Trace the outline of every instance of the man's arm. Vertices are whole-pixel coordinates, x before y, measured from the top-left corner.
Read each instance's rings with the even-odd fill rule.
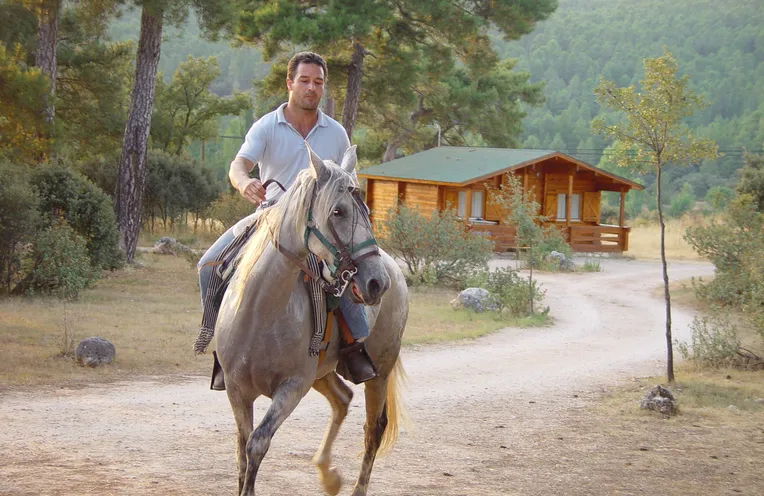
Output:
[[[237,156],[231,163],[229,171],[229,178],[232,184],[244,198],[256,205],[258,205],[265,200],[265,191],[260,180],[249,177],[249,173],[254,167],[254,163],[242,156]]]

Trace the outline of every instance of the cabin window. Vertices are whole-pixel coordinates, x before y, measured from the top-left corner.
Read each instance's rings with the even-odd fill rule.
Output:
[[[473,191],[472,194],[471,217],[474,218],[483,218],[483,191]]]
[[[457,216],[464,219],[466,207],[466,191],[458,191],[458,197]]]
[[[581,220],[581,194],[573,194],[571,197],[571,220]],[[566,214],[566,203],[567,195],[563,193],[557,194],[557,213],[556,217],[558,221],[564,221],[567,219]]]

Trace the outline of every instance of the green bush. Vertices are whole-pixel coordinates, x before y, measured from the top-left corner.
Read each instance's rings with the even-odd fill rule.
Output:
[[[488,238],[470,233],[463,221],[457,218],[455,211],[433,212],[431,217],[427,218],[416,209],[401,205],[397,212],[389,211],[379,242],[390,254],[403,260],[407,267],[409,282],[413,284],[446,284],[459,286],[473,272],[486,268],[493,251],[493,244]]]
[[[245,199],[237,192],[225,193],[212,203],[208,210],[209,217],[220,224],[221,228],[219,229],[221,234],[242,219],[255,211],[255,206],[250,202]]]
[[[72,299],[77,297],[80,291],[88,287],[96,279],[93,267],[89,258],[85,239],[74,231],[65,221],[61,220],[39,233],[35,241],[30,262],[29,273],[24,282],[24,289],[27,293],[36,294],[50,294],[63,299]]]
[[[562,231],[555,226],[550,225],[543,228],[540,238],[537,243],[533,248],[533,266],[535,269],[553,272],[564,270],[572,270],[572,268],[566,267],[561,268],[558,260],[548,257],[554,251],[564,254],[567,259],[572,259],[573,250],[565,240]],[[527,267],[527,253],[525,266]]]
[[[672,197],[667,214],[672,217],[679,217],[692,209],[695,201],[694,191],[692,187],[689,183],[684,183],[680,192]]]
[[[21,267],[22,253],[25,246],[32,241],[36,229],[39,224],[38,197],[28,183],[23,170],[6,163],[0,163],[0,174],[3,178],[0,182],[0,293],[10,292],[18,277]]]
[[[534,307],[540,305],[544,298],[546,292],[540,290],[536,281],[529,285],[529,279],[521,277],[516,270],[507,267],[488,272],[485,282],[481,287],[489,291],[500,313],[506,310],[514,317],[530,315],[531,311],[531,295],[532,293]]]
[[[695,317],[691,327],[692,333],[690,346],[685,342],[678,343],[678,349],[683,358],[691,360],[701,367],[723,367],[734,366],[738,364],[740,357],[738,353],[741,344],[734,327],[729,320],[718,313],[708,317]]]
[[[88,255],[93,267],[101,269],[115,269],[121,265],[123,258],[117,247],[117,224],[110,197],[83,175],[67,167],[57,165],[42,167],[33,173],[32,182],[38,192],[40,199],[40,209],[46,224],[51,227],[62,217],[72,229],[85,239]]]

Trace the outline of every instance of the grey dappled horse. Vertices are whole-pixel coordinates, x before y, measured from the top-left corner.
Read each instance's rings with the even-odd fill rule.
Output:
[[[368,212],[358,196],[357,184],[351,173],[356,164],[355,147],[351,147],[343,158],[341,166],[322,160],[309,148],[311,167],[303,171],[275,206],[265,210],[258,219],[257,229],[245,246],[241,262],[223,300],[217,323],[217,354],[224,373],[227,393],[238,428],[237,452],[240,495],[253,495],[257,471],[276,431],[312,387],[326,397],[332,408],[332,417],[321,446],[313,459],[326,492],[333,495],[339,492],[341,480],[337,470],[331,466],[331,446],[347,413],[352,391],[334,371],[338,361],[340,333],[335,330],[322,362],[308,353],[313,327],[310,298],[297,263],[302,264],[310,251],[330,265],[339,265],[337,251],[351,254],[357,271],[347,289],[356,301],[366,302],[371,332],[366,341],[367,349],[378,370],[378,377],[365,383],[366,414],[364,459],[353,495],[366,495],[373,463],[379,449],[392,446],[397,438],[401,408],[397,384],[403,374],[398,356],[408,312],[407,288],[400,269],[390,256],[376,248],[368,219]],[[253,431],[253,402],[260,396],[271,397],[272,403],[259,425]],[[305,231],[310,224],[315,230]]]

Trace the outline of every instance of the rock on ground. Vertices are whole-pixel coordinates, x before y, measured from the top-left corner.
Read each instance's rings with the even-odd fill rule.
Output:
[[[641,401],[640,406],[643,409],[656,411],[667,417],[678,414],[678,410],[675,397],[668,389],[659,385],[657,385],[645,395]]]
[[[101,337],[89,337],[81,341],[77,346],[75,352],[75,359],[80,365],[85,366],[95,367],[113,362],[116,353],[114,345],[106,339]]]
[[[465,308],[476,312],[491,311],[496,311],[497,309],[496,305],[488,291],[482,288],[466,288],[465,290],[461,291],[455,299],[451,301],[452,308],[456,309]]]
[[[154,245],[152,252],[156,254],[167,255],[172,255],[176,256],[180,253],[188,252],[190,249],[172,237],[161,237]]]

